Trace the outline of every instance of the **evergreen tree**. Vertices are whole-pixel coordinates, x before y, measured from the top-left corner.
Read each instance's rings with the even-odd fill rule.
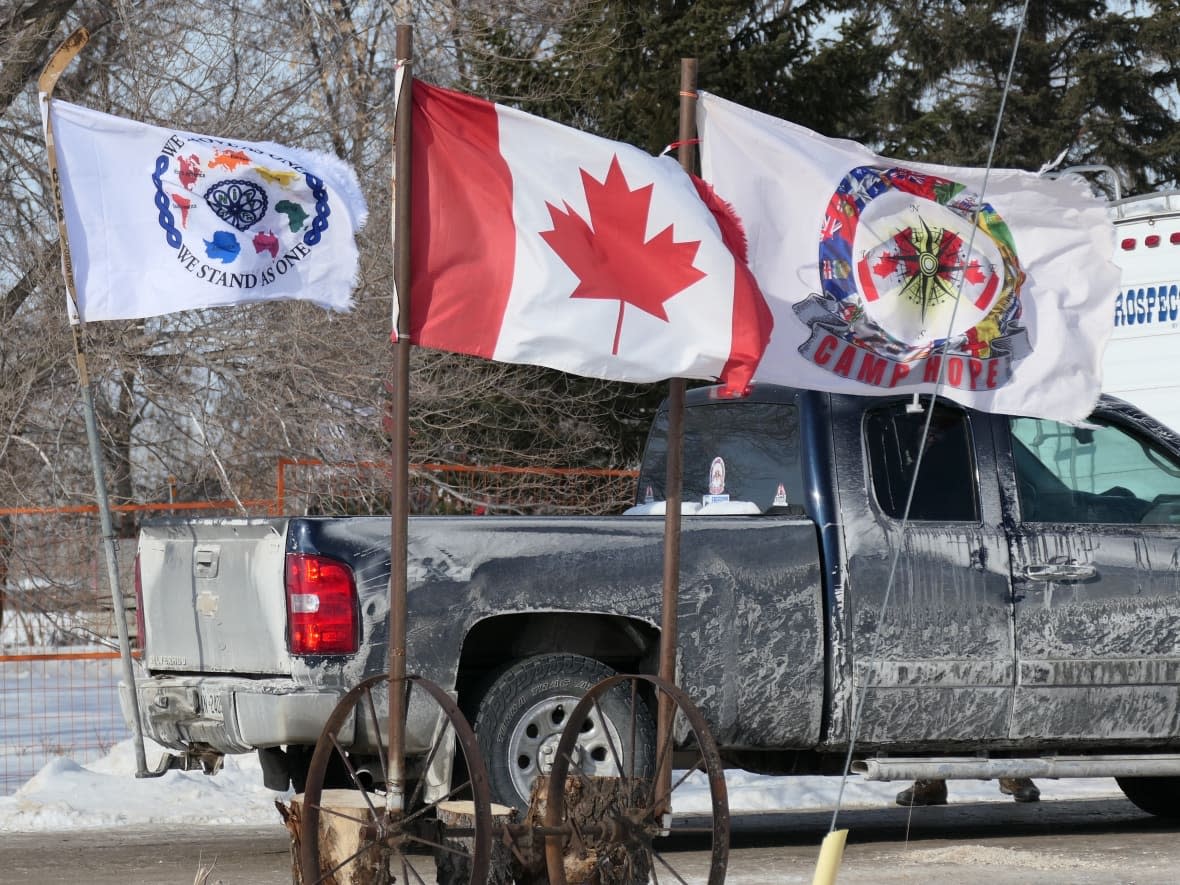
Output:
[[[1126,3],[1097,0],[1030,0],[993,164],[1036,170],[1065,152],[1061,165],[1105,164],[1114,167],[1131,193],[1180,184],[1180,129],[1176,121],[1176,90],[1180,80],[1174,36],[1180,24],[1180,8],[1171,0]],[[881,17],[881,37],[893,54],[874,111],[877,134],[874,145],[888,155],[934,162],[982,165],[987,159],[1024,0],[905,0],[870,0],[865,7]]]
[[[874,25],[859,12],[833,24],[832,12],[849,4],[844,0],[812,0],[791,4],[767,4],[753,0],[586,0],[543,39],[531,28],[471,23],[466,32],[475,36],[467,50],[468,67],[460,73],[461,87],[539,115],[658,152],[676,137],[681,57],[698,59],[698,86],[733,101],[822,130],[854,132],[871,107],[871,88],[886,60],[886,50],[874,43]]]

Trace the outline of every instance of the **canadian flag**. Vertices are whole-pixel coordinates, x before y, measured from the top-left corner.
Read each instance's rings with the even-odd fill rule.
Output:
[[[474,97],[415,81],[412,92],[412,184],[410,338],[417,345],[509,362],[533,364],[604,379],[647,382],[673,377],[720,379],[732,392],[747,387],[771,333],[771,313],[744,261],[745,238],[737,218],[707,186],[685,173],[677,162]]]

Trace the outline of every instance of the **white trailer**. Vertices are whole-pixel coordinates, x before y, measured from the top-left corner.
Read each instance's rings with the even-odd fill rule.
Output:
[[[1180,191],[1169,191],[1113,200],[1110,211],[1116,228],[1115,261],[1123,270],[1120,290],[1114,295],[1113,312],[1114,328],[1103,359],[1103,391],[1128,401],[1174,430],[1180,431]]]

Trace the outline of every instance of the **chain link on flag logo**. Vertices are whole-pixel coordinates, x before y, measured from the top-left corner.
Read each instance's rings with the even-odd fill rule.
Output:
[[[934,382],[943,370],[943,381],[964,391],[994,389],[1010,379],[1014,364],[1029,352],[1026,330],[1017,323],[1021,315],[1021,288],[1025,278],[1011,233],[1000,214],[961,183],[899,167],[862,166],[852,169],[840,182],[827,205],[819,247],[819,264],[822,292],[795,305],[795,312],[811,329],[811,336],[800,348],[800,353],[822,369],[872,385],[892,388]]]
[[[161,146],[152,176],[159,226],[168,245],[177,250],[181,266],[199,280],[232,288],[265,288],[292,270],[318,246],[330,223],[329,195],[322,180],[294,161],[249,145],[202,136],[172,133]]]

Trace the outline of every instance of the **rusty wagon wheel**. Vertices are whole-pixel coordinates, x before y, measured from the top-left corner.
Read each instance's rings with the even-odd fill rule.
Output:
[[[390,675],[384,674],[366,679],[342,697],[324,727],[311,759],[304,793],[299,854],[303,885],[339,885],[360,880],[368,884],[427,882],[419,869],[432,867],[431,879],[451,885],[487,882],[492,838],[492,821],[486,770],[473,731],[453,699],[435,684],[419,676],[406,676],[406,720],[415,728],[405,727],[408,785],[404,811],[386,808]],[[447,762],[455,750],[455,773],[450,783],[429,790],[433,766]],[[341,858],[337,832],[348,831],[355,841]],[[414,746],[414,734],[433,733],[429,746]],[[448,811],[459,807],[463,814],[439,813],[444,803]]]
[[[682,882],[689,881],[662,852],[670,833],[670,822],[662,814],[671,808],[670,794],[698,770],[704,773],[709,782],[711,805],[708,819],[675,829],[675,834],[706,834],[712,839],[708,885],[724,883],[728,861],[730,819],[723,766],[714,740],[700,711],[679,688],[655,676],[641,674],[612,676],[591,688],[570,714],[558,744],[547,787],[545,814],[547,868],[550,885],[566,885],[568,878],[615,883]],[[668,703],[674,724],[656,751],[656,773],[676,759],[670,790],[660,785],[658,774],[637,771],[623,763],[619,747],[609,742],[616,776],[595,775],[602,768],[578,752],[578,736],[585,723],[602,717],[599,705],[608,691],[629,690],[636,710],[644,693],[653,697],[655,710],[661,701]]]

